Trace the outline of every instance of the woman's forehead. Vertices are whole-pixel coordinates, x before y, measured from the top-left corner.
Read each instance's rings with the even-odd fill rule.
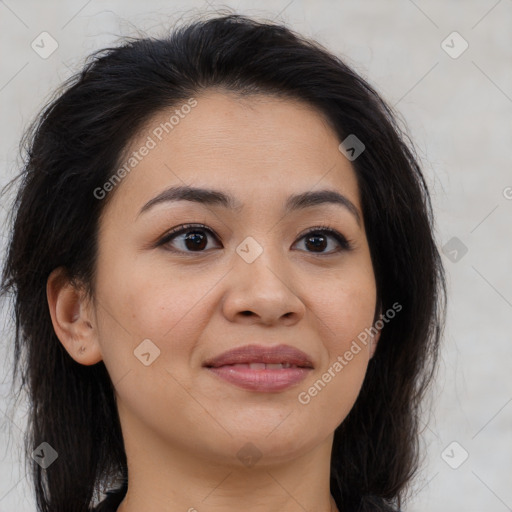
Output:
[[[326,123],[322,115],[300,102],[260,96],[240,99],[232,95],[216,93],[193,98],[196,104],[193,108],[184,108],[187,103],[154,115],[126,150],[119,166],[122,176],[114,188],[125,209],[127,204],[134,206],[150,199],[170,186],[192,185],[229,191],[243,203],[282,202],[290,196],[321,188],[335,190],[344,195],[359,208],[359,194],[356,176],[350,161],[338,150],[339,142],[337,136]]]

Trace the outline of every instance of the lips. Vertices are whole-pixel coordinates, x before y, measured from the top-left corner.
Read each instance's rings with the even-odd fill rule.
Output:
[[[298,349],[289,345],[280,345],[272,347],[257,345],[247,345],[227,351],[207,361],[202,365],[209,368],[219,368],[224,366],[243,367],[249,368],[255,370],[259,369],[261,370],[270,369],[277,370],[289,368],[313,368],[313,364],[310,358],[305,353]]]
[[[310,358],[303,352],[289,345],[268,346],[258,345],[248,345],[232,349],[206,361],[203,365],[214,376],[240,388],[260,393],[276,393],[297,385],[307,377],[313,369],[313,364]]]

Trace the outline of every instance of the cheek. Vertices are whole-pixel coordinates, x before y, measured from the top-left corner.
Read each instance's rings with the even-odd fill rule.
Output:
[[[335,280],[326,285],[318,296],[317,305],[315,309],[321,321],[319,324],[323,331],[323,336],[327,343],[327,348],[332,358],[348,349],[353,341],[366,329],[370,328],[373,322],[376,303],[376,289],[373,276],[363,272],[359,276],[353,273],[348,278]]]
[[[117,256],[113,254],[99,262],[97,279],[99,296],[115,315],[118,322],[136,337],[161,337],[179,322],[207,292],[208,283],[195,279],[192,283],[178,270],[171,265],[165,266],[152,264],[142,257],[134,256],[133,251],[127,257],[123,257],[118,250]]]
[[[190,268],[185,271],[169,265],[161,265],[149,264],[141,258],[133,257],[132,253],[132,258],[112,258],[98,266],[98,290],[100,321],[100,337],[105,350],[106,359],[123,360],[123,368],[139,362],[134,358],[134,351],[144,340],[149,339],[160,351],[160,362],[168,361],[181,352],[185,357],[193,348],[211,314],[208,298],[221,278],[220,274]]]
[[[320,310],[318,326],[321,337],[324,341],[325,354],[315,380],[308,382],[308,387],[299,389],[298,401],[307,409],[308,416],[318,429],[335,429],[346,417],[352,408],[358,396],[365,377],[369,360],[370,339],[365,330],[369,331],[373,321],[376,297],[373,282],[369,281],[364,284],[360,281],[361,286],[343,286],[334,284]]]

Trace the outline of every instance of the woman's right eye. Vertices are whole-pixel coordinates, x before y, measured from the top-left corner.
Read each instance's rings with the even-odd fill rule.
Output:
[[[165,246],[165,248],[174,252],[204,252],[205,246],[207,243],[208,237],[207,233],[217,238],[213,231],[207,227],[201,224],[187,224],[174,228],[169,232],[158,242],[157,246]],[[172,241],[178,242],[181,247],[177,249],[170,246]],[[182,233],[186,236],[179,237]]]

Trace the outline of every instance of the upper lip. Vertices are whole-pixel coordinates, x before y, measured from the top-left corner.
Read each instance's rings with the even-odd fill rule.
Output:
[[[255,363],[264,363],[268,364],[277,363],[288,363],[300,367],[313,368],[313,364],[307,354],[296,348],[289,345],[265,346],[252,344],[235,348],[227,351],[213,358],[206,361],[202,366],[211,367],[218,367],[232,364]]]

